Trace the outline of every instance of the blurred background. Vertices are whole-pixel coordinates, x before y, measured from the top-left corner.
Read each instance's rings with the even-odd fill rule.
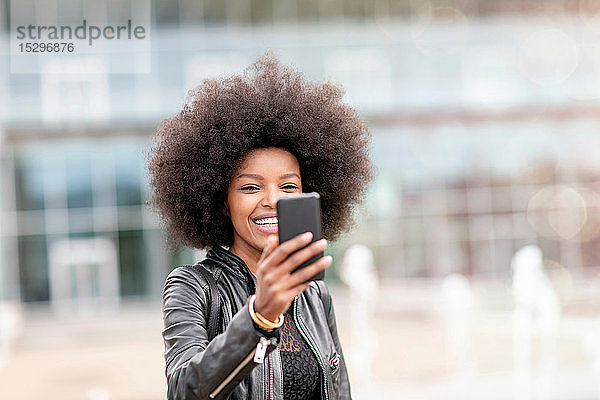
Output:
[[[31,399],[147,400],[165,398],[161,308],[162,284],[171,268],[201,259],[203,253],[190,248],[168,253],[159,223],[143,203],[150,196],[143,152],[161,119],[179,111],[189,90],[206,78],[239,72],[269,48],[312,80],[340,82],[346,89],[346,101],[357,109],[374,134],[372,156],[380,172],[353,233],[328,248],[336,263],[327,272],[355,398],[366,399],[600,399],[600,25],[599,0],[441,0],[437,1],[339,0],[151,0],[150,73],[11,73],[9,45],[10,3],[0,2],[0,398]],[[77,1],[47,2],[33,11],[35,16],[77,7]]]

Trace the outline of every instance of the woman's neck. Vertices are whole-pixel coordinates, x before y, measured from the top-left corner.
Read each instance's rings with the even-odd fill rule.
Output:
[[[252,247],[245,243],[240,243],[239,241],[235,241],[229,249],[229,251],[237,256],[243,260],[248,268],[255,277],[256,275],[257,268],[262,252]]]

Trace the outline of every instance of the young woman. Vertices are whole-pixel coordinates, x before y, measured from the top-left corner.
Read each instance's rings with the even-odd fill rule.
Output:
[[[351,399],[347,372],[337,332],[334,310],[327,287],[322,281],[304,282],[333,263],[330,256],[323,257],[309,266],[294,272],[295,268],[326,248],[328,242],[349,229],[353,222],[352,213],[363,199],[374,172],[369,156],[370,132],[354,111],[342,103],[342,89],[334,85],[306,82],[298,72],[281,65],[274,56],[267,54],[255,62],[243,75],[206,81],[190,93],[190,99],[178,114],[163,121],[150,148],[148,167],[153,193],[149,203],[159,214],[175,244],[210,250],[199,267],[211,274],[207,277],[196,268],[180,267],[169,273],[164,288],[163,303],[165,355],[168,399]],[[278,243],[276,205],[277,198],[313,191],[321,195],[323,239],[306,246],[311,240],[310,234],[304,234],[284,243]],[[219,305],[217,335],[211,338],[210,325],[215,316],[214,305]]]

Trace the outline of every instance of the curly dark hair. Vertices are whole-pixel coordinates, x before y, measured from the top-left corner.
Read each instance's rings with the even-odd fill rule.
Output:
[[[161,121],[155,136],[146,151],[147,167],[154,192],[146,203],[156,211],[170,234],[175,247],[182,245],[197,248],[204,248],[220,245],[230,246],[233,241],[233,226],[229,217],[222,212],[231,178],[249,152],[257,148],[278,147],[290,151],[299,161],[304,192],[317,191],[321,196],[323,236],[331,241],[353,226],[355,206],[360,205],[375,174],[370,158],[371,133],[352,108],[342,103],[343,88],[330,83],[319,84],[306,81],[300,73],[282,64],[270,53],[266,53],[257,60],[241,75],[218,79],[208,79],[188,93],[189,98],[179,113]]]

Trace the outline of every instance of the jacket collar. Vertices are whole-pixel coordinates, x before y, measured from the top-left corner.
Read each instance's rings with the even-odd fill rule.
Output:
[[[206,257],[207,259],[216,263],[221,267],[236,276],[243,279],[248,279],[255,282],[255,277],[250,271],[245,262],[239,257],[232,253],[228,250],[218,245],[216,245],[206,253]]]

